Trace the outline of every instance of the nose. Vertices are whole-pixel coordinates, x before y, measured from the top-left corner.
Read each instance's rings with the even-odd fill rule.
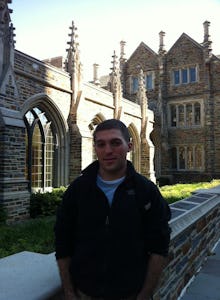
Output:
[[[105,152],[108,153],[112,152],[112,147],[110,143],[106,143],[105,148]]]

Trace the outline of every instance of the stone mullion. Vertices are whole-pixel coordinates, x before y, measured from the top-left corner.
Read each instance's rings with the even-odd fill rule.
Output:
[[[179,107],[180,106],[176,105],[176,127],[179,127]]]
[[[196,167],[196,158],[195,145],[192,146],[193,150],[193,168],[195,171]]]

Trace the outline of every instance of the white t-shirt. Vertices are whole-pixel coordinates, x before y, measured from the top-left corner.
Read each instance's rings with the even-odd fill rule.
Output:
[[[115,190],[116,190],[120,183],[124,180],[125,176],[115,180],[109,181],[103,180],[98,174],[97,179],[97,184],[100,189],[104,192],[108,200],[110,206],[111,206],[113,199]]]

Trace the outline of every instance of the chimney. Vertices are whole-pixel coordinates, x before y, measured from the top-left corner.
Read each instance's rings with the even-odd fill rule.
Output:
[[[120,58],[121,60],[124,59],[125,53],[125,48],[126,42],[125,41],[121,41],[120,44],[120,50],[121,48],[120,54]]]
[[[159,33],[159,54],[164,54],[166,52],[164,48],[164,40],[165,32],[161,31]]]
[[[207,56],[210,57],[211,55],[212,48],[211,47],[212,41],[210,40],[209,29],[210,23],[209,21],[205,21],[203,24],[204,28],[204,37],[203,46],[205,47]]]
[[[209,34],[209,30],[210,22],[209,21],[205,21],[203,24],[204,28],[204,43],[209,41],[209,36],[210,38]]]
[[[98,76],[98,72],[99,64],[95,63],[93,65],[93,82],[94,84],[99,86],[100,84],[100,82]]]

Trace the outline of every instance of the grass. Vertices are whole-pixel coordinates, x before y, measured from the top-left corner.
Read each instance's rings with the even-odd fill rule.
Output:
[[[219,185],[220,185],[220,180],[219,180],[215,179],[217,180],[213,180],[210,182],[203,182],[187,184],[177,184],[168,186],[164,186],[160,188],[161,193],[163,196],[167,201],[170,204],[185,198],[189,197],[191,194],[193,192],[199,189],[207,189],[215,187]]]
[[[46,254],[54,251],[54,237],[53,230],[55,219],[54,215],[49,217],[45,217],[33,219],[26,221],[20,224],[12,225],[0,225],[0,258],[22,251],[28,251],[42,253]],[[189,184],[179,184],[161,187],[160,190],[165,199],[170,203],[183,199],[190,196],[192,192],[198,189],[205,189],[214,187],[220,184],[220,180],[214,180],[210,182],[195,183]]]
[[[54,251],[54,239],[53,230],[55,219],[55,217],[48,217],[40,218],[36,219],[32,219],[19,224],[13,225],[0,225],[0,258],[19,252],[24,251],[28,251],[42,253],[46,254]]]

